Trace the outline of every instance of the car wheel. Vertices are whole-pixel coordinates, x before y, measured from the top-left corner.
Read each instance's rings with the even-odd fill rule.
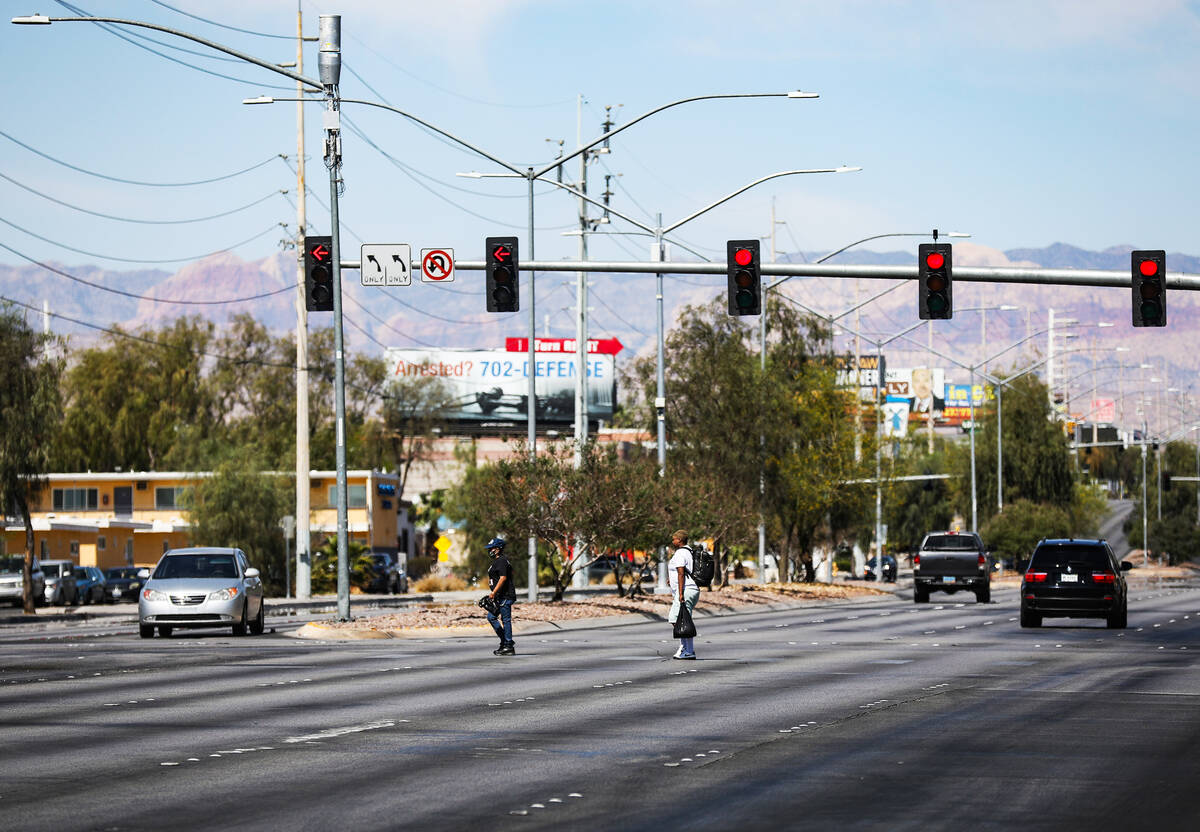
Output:
[[[259,611],[255,619],[249,625],[249,632],[254,635],[261,635],[265,629],[265,605],[260,601]]]
[[[917,588],[914,591],[914,603],[928,603],[929,599],[929,594],[928,590]]]
[[[169,626],[159,626],[158,630],[160,637],[169,638],[172,634],[173,628]]]
[[[1121,609],[1107,617],[1107,627],[1110,629],[1123,629],[1127,627],[1127,606],[1123,605]]]
[[[976,592],[976,598],[978,603],[990,603],[990,587]]]
[[[1020,618],[1019,623],[1022,628],[1040,628],[1042,624],[1042,616],[1027,610],[1023,606],[1020,611]]]
[[[240,621],[232,626],[232,634],[235,636],[244,636],[248,633],[247,610],[248,601],[243,607]]]
[[[148,639],[153,637],[155,629],[153,625],[139,625],[139,636],[144,639]]]

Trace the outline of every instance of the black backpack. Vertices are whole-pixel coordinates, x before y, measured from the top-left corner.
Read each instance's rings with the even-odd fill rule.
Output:
[[[689,547],[692,554],[693,568],[689,573],[698,587],[710,588],[715,572],[715,560],[713,554],[705,549],[701,543]]]

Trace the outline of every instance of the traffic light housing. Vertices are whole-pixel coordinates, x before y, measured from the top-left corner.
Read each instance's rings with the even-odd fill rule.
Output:
[[[305,293],[306,309],[310,311],[334,311],[334,296],[332,258],[332,237],[326,236],[304,236]]]
[[[1166,322],[1165,293],[1165,250],[1143,250],[1131,252],[1132,292],[1132,324],[1136,327],[1163,327]]]
[[[761,276],[760,245],[758,240],[736,240],[727,242],[728,304],[728,311],[731,316],[761,315]]]
[[[489,237],[485,239],[486,307],[488,312],[519,312],[518,274],[519,270],[518,238],[514,237]]]
[[[918,261],[919,293],[919,317],[923,320],[952,318],[952,245],[944,243],[919,244]]]

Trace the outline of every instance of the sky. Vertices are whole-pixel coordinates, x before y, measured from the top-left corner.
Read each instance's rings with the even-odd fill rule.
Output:
[[[613,139],[610,153],[589,164],[589,193],[600,195],[607,174],[613,207],[652,227],[659,211],[667,225],[762,176],[789,169],[862,166],[858,173],[797,175],[766,182],[679,229],[678,240],[709,256],[723,252],[725,239],[769,235],[773,203],[779,250],[831,250],[860,237],[896,231],[962,230],[982,245],[1003,249],[1064,242],[1093,250],[1123,243],[1200,254],[1190,202],[1200,183],[1200,157],[1194,151],[1200,90],[1200,3],[1114,0],[1003,2],[615,2],[588,4],[555,0],[443,0],[439,2],[303,2],[305,32],[315,34],[319,13],[342,14],[343,96],[383,100],[518,166],[549,164],[557,150],[600,135],[607,106],[617,125],[671,101],[698,95],[803,90],[820,94],[814,101],[778,98],[692,102],[660,112]],[[295,228],[295,178],[279,154],[296,157],[296,104],[244,106],[243,98],[264,94],[294,98],[294,82],[169,35],[126,27],[122,32],[153,54],[90,23],[0,27],[0,46],[12,75],[0,142],[0,239],[25,254],[71,264],[145,261],[172,270],[193,257],[246,241],[232,250],[248,259],[266,256]],[[349,250],[360,241],[454,247],[460,258],[479,259],[487,235],[526,234],[526,186],[522,180],[458,178],[456,172],[504,170],[388,111],[345,105],[343,216]],[[76,1],[86,13],[147,21],[199,35],[273,62],[295,59],[296,0]],[[578,202],[539,184],[535,201],[538,259],[575,257]],[[308,187],[327,205],[329,185],[320,161],[320,105],[307,105]],[[596,235],[589,244],[594,259],[645,259],[650,247],[644,237]],[[205,185],[147,188],[93,176],[36,155],[33,150],[96,174],[144,182],[175,183],[220,177],[273,159],[251,172]],[[254,205],[223,218],[171,225],[122,222],[58,205],[16,183],[74,206],[127,219],[189,220]],[[57,0],[5,0],[8,12],[71,16]],[[328,212],[309,199],[313,232],[328,232]],[[305,74],[316,78],[315,44],[306,45]],[[618,220],[605,231],[636,231]],[[177,61],[242,80],[218,78]],[[23,262],[2,248],[0,262]],[[564,176],[579,180],[578,162]]]
[[[1199,189],[1200,3],[1175,0],[1009,0],[1003,2],[746,0],[737,4],[712,1],[424,0],[303,1],[304,34],[316,35],[318,14],[342,15],[342,96],[386,102],[519,167],[549,164],[558,152],[599,136],[607,112],[617,127],[669,102],[701,95],[811,91],[818,99],[725,99],[686,103],[657,113],[620,134],[587,165],[588,192],[645,225],[671,224],[759,178],[784,170],[862,166],[860,173],[791,175],[762,184],[679,228],[673,254],[724,259],[725,240],[772,236],[779,251],[830,251],[867,236],[934,229],[970,233],[972,243],[1001,250],[1065,243],[1095,251],[1122,244],[1200,255],[1191,201]],[[92,23],[19,26],[0,24],[0,47],[11,79],[0,134],[0,263],[23,266],[30,259],[114,269],[160,268],[172,272],[203,255],[228,249],[247,261],[270,256],[296,233],[296,103],[244,106],[247,96],[296,97],[293,81],[168,34],[116,26],[123,38]],[[459,172],[503,173],[505,169],[391,112],[348,104],[344,108],[343,259],[356,259],[361,242],[454,248],[457,259],[483,259],[484,237],[516,234],[527,258],[527,190],[523,179],[456,177]],[[183,30],[272,62],[294,61],[297,0],[4,0],[7,13],[125,17]],[[579,201],[547,184],[538,184],[534,199],[537,259],[576,259]],[[321,106],[306,108],[309,233],[329,233],[329,180],[321,160]],[[592,260],[647,260],[650,239],[615,217],[588,241]],[[914,249],[919,240],[880,239],[863,247],[883,251]],[[305,45],[304,75],[317,78],[316,44]],[[580,164],[571,161],[563,179],[579,183]]]

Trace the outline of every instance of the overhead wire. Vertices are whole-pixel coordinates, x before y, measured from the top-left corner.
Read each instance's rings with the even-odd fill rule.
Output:
[[[295,35],[280,35],[255,31],[226,24],[185,11],[160,0],[150,0],[155,4],[181,15],[185,16],[216,27],[245,34],[268,38],[290,40],[295,40]]]
[[[107,180],[127,184],[151,187],[185,187],[219,182],[245,174],[262,167],[279,158],[279,153],[249,167],[224,175],[207,179],[185,182],[150,182],[121,178],[89,170],[54,157],[17,139],[0,129],[0,135],[18,145],[33,153],[57,164],[82,173]]]
[[[131,223],[155,225],[175,225],[202,222],[232,215],[258,205],[280,194],[286,194],[287,190],[281,191],[277,190],[243,206],[216,214],[202,217],[176,220],[154,220],[123,217],[91,210],[56,198],[33,188],[1,172],[0,177],[16,186],[56,204],[87,214],[116,221]]]
[[[200,72],[217,77],[256,87],[292,91],[291,87],[247,80],[201,67],[171,56],[138,42],[127,33],[120,30],[115,26],[102,22],[96,22],[96,26],[138,48],[143,49],[167,60]],[[96,17],[90,13],[63,0],[55,0],[58,4],[83,17]]]
[[[153,259],[126,258],[83,250],[35,233],[7,219],[0,217],[0,222],[42,241],[66,250],[85,255],[113,261],[144,264],[153,264],[174,263],[202,259],[220,253],[230,251],[255,240],[271,232],[280,225],[287,226],[282,223],[277,223],[258,233],[240,242],[208,253],[177,258]]]
[[[90,281],[49,265],[0,242],[0,247],[45,270],[73,281],[99,290],[139,300],[169,304],[202,306],[236,304],[274,296],[294,289],[294,286],[287,286],[281,289],[255,295],[224,300],[177,300],[161,298],[129,292]]]

